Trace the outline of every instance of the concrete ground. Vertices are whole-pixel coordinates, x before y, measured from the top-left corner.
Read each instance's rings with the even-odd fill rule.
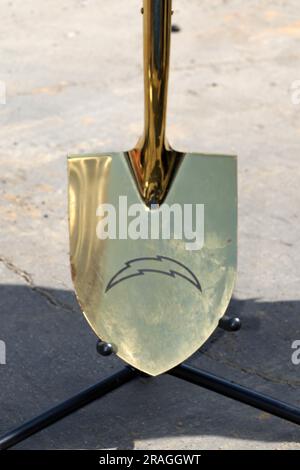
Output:
[[[0,262],[0,339],[7,344],[7,364],[0,366],[0,432],[5,431],[121,368],[123,364],[116,357],[100,358],[95,351],[96,339],[77,307],[70,278],[68,252],[66,153],[129,149],[134,145],[142,127],[142,65],[140,0],[52,0],[48,2],[33,0],[4,0],[0,6],[0,81],[7,83],[7,105],[0,105],[1,217]],[[292,83],[300,77],[300,13],[298,1],[264,0],[174,0],[174,22],[182,29],[173,35],[168,128],[169,139],[175,148],[187,151],[237,153],[239,163],[239,273],[230,312],[241,317],[244,329],[234,334],[217,331],[200,352],[187,362],[299,406],[300,367],[291,362],[292,342],[300,338],[300,243],[299,239],[300,177],[300,105],[292,104]],[[167,376],[149,380],[141,378],[17,446],[23,449],[90,448],[152,449],[300,449],[300,431],[297,426]]]

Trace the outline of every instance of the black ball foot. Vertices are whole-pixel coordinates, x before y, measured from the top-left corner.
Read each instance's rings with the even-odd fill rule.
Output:
[[[103,356],[107,356],[111,355],[114,351],[113,350],[113,346],[109,343],[104,342],[100,340],[97,343],[96,348],[98,353]]]
[[[222,329],[226,331],[233,332],[240,330],[241,326],[242,326],[241,321],[238,317],[232,317],[224,316],[224,317],[220,319],[219,324],[218,326]]]

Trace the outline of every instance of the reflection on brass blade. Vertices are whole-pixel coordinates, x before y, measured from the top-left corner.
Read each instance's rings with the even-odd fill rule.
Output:
[[[104,341],[112,343],[119,357],[136,368],[151,375],[159,375],[185,360],[205,342],[217,326],[219,319],[224,313],[231,297],[235,279],[237,246],[236,233],[237,224],[236,217],[236,157],[214,155],[186,154],[163,204],[205,204],[205,234],[204,247],[198,251],[187,251],[183,240],[146,240],[114,239],[101,240],[97,237],[96,229],[99,218],[96,214],[99,204],[110,203],[117,208],[120,194],[128,197],[128,205],[143,202],[131,173],[125,153],[110,154],[70,157],[68,161],[69,181],[69,205],[70,251],[73,280],[77,297],[86,318],[98,336]],[[149,211],[148,207],[144,204],[145,211]]]

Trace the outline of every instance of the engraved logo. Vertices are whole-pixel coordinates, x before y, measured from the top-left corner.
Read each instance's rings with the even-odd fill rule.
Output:
[[[112,277],[107,285],[105,293],[107,292],[118,284],[138,276],[143,276],[152,273],[164,275],[174,278],[179,277],[185,280],[191,284],[202,293],[202,289],[198,279],[190,269],[180,262],[171,258],[164,256],[158,255],[154,257],[143,257],[130,260],[124,263],[124,267],[121,269]]]

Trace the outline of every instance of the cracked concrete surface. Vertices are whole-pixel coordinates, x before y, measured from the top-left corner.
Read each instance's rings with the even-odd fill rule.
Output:
[[[47,302],[51,305],[61,309],[75,311],[70,304],[68,305],[58,299],[56,299],[54,295],[44,288],[35,285],[32,276],[27,272],[18,267],[6,258],[0,255],[0,263],[3,263],[6,268],[14,273],[19,277],[23,279],[28,286],[36,293],[45,298]]]
[[[0,195],[0,277],[0,338],[7,344],[7,364],[0,367],[1,433],[123,366],[116,357],[101,359],[95,353],[95,337],[78,309],[70,280],[66,204],[66,153],[131,149],[142,129],[142,82],[140,1],[53,0],[46,5],[36,0],[1,2],[1,56],[0,79],[7,84],[7,104],[0,106]],[[298,2],[274,0],[243,2],[239,0],[174,0],[174,21],[182,30],[173,34],[168,125],[169,140],[179,150],[237,154],[239,163],[239,272],[234,297],[229,308],[231,315],[240,315],[244,329],[234,334],[217,331],[197,354],[189,359],[190,363],[299,406],[300,367],[291,363],[291,345],[300,335],[299,165],[299,126],[300,106],[292,105],[291,86],[299,77],[300,12]],[[296,426],[166,376],[133,383],[24,442],[19,448],[222,449],[300,449],[300,431]]]

